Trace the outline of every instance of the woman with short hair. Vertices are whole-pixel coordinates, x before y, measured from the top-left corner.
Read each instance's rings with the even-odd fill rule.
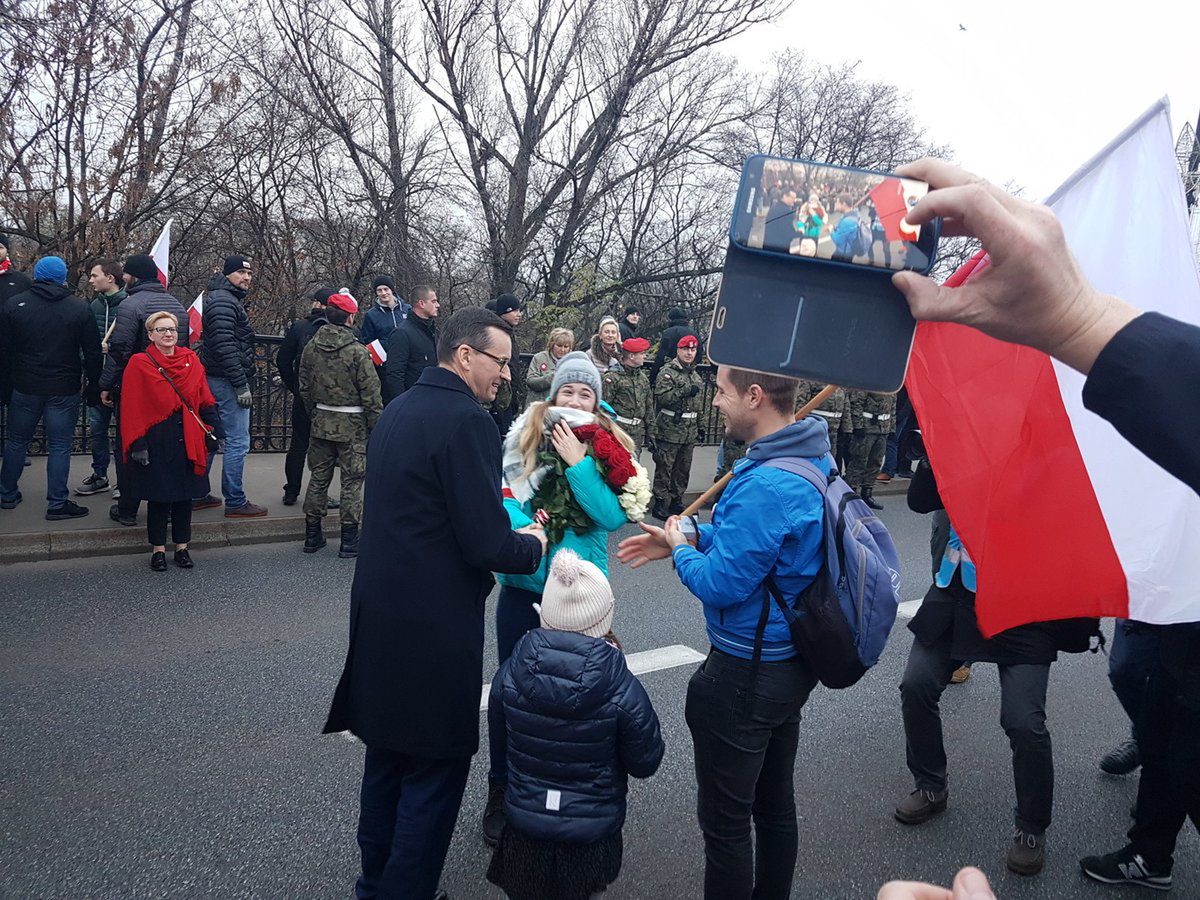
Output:
[[[527,407],[538,401],[545,399],[551,387],[559,360],[572,351],[574,343],[574,333],[569,329],[560,327],[552,329],[547,340],[546,349],[537,353],[533,357],[526,376],[526,383],[528,390]]]
[[[191,536],[192,499],[207,495],[209,488],[207,475],[209,434],[218,435],[219,422],[216,402],[208,387],[204,368],[195,352],[177,345],[179,322],[171,312],[152,313],[145,322],[150,346],[131,357],[122,379],[120,414],[121,451],[128,465],[121,489],[140,500],[147,500],[147,532],[152,549],[151,570],[167,571],[165,552],[167,522],[170,518],[175,565],[187,569],[194,567],[187,547]]]

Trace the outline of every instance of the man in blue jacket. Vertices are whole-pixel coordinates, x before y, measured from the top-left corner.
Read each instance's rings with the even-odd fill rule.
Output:
[[[689,683],[685,714],[693,738],[698,794],[698,815],[706,846],[705,896],[711,898],[789,897],[799,841],[792,781],[802,708],[817,679],[796,652],[780,610],[770,599],[764,583],[770,575],[786,597],[795,597],[814,580],[823,563],[823,498],[804,478],[767,464],[773,459],[803,457],[828,473],[829,442],[825,422],[816,416],[793,422],[795,380],[722,367],[718,371],[714,404],[724,415],[727,441],[742,440],[751,445],[745,458],[734,464],[734,477],[715,508],[711,525],[700,526],[694,545],[682,533],[678,516],[668,520],[665,529],[642,525],[645,534],[622,541],[618,557],[636,567],[671,555],[681,581],[702,603],[712,649]],[[754,666],[755,645],[761,631],[761,662]]]

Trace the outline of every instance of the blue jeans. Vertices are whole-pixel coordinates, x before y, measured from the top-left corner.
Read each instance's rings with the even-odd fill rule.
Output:
[[[905,396],[902,401],[898,403],[896,427],[888,439],[882,471],[890,476],[895,477],[903,464],[903,470],[906,476],[911,474],[911,460],[899,460],[899,447],[907,432],[915,426],[915,414],[911,404]]]
[[[47,464],[47,502],[50,509],[63,506],[68,500],[68,482],[72,442],[80,401],[79,395],[45,397],[25,394],[14,390],[8,409],[8,437],[0,470],[0,498],[7,500],[15,499],[29,443],[39,422],[43,422],[49,452]]]
[[[1113,639],[1109,655],[1109,677],[1113,690],[1131,722],[1131,735],[1134,740],[1138,739],[1139,725],[1142,715],[1147,682],[1157,663],[1159,648],[1158,632],[1154,629],[1129,620],[1117,619],[1115,625]]]
[[[109,436],[108,432],[110,423],[113,416],[114,408],[101,405],[88,408],[89,426],[91,441],[92,467],[95,474],[102,477],[106,477],[111,456]]]
[[[246,505],[248,501],[243,490],[243,479],[244,461],[249,449],[250,408],[240,407],[237,402],[237,391],[228,379],[208,376],[208,385],[216,401],[224,435],[224,443],[221,487],[227,509],[238,509]],[[213,458],[211,453],[209,459],[210,471]]]
[[[498,665],[502,665],[511,655],[517,642],[529,631],[539,627],[540,616],[533,608],[533,604],[541,602],[541,595],[515,587],[501,586],[496,612],[496,628]],[[506,784],[508,780],[507,757],[507,731],[496,733],[489,729],[489,748],[490,758],[489,783],[493,786]]]
[[[360,814],[357,837],[361,852],[362,872],[354,889],[357,900],[371,900],[378,897],[393,900],[428,900],[435,895],[457,818],[471,763],[470,757],[444,760],[422,759],[390,750],[367,747],[360,796]]]

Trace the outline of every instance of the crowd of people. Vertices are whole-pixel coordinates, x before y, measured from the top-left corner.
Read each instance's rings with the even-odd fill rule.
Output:
[[[445,897],[438,884],[479,739],[486,599],[498,579],[501,589],[494,613],[499,667],[492,675],[487,719],[491,761],[482,835],[494,849],[486,877],[513,898],[595,899],[620,877],[628,779],[653,777],[666,752],[654,706],[626,663],[614,623],[618,604],[609,575],[608,535],[634,521],[641,530],[618,544],[616,561],[635,569],[670,559],[673,575],[700,603],[711,650],[688,683],[684,714],[691,735],[706,898],[785,898],[792,894],[800,845],[794,779],[802,710],[819,679],[791,629],[785,603],[813,586],[826,565],[826,497],[796,466],[830,477],[842,470],[866,501],[888,456],[896,424],[895,398],[833,392],[806,418],[795,414],[820,386],[720,366],[712,402],[724,424],[725,459],[735,474],[706,523],[680,516],[679,473],[699,423],[698,336],[685,320],[663,336],[650,378],[636,308],[602,321],[584,351],[567,330],[556,329],[524,373],[525,408],[512,375],[522,305],[508,295],[437,322],[437,294],[415,289],[410,310],[380,278],[377,306],[354,333],[358,302],[345,291],[316,291],[310,316],[294,325],[279,364],[308,434],[305,551],[320,550],[331,471],[341,468],[342,555],[359,555],[351,590],[349,644],[324,731],[353,733],[366,745],[357,838],[362,855],[357,897]],[[185,346],[182,311],[138,256],[123,265],[125,291],[102,342],[99,320],[116,285],[110,260],[93,273],[103,294],[91,308],[70,296],[62,259],[39,259],[32,283],[0,308],[0,350],[8,361],[10,432],[0,482],[5,509],[14,507],[32,424],[43,418],[56,460],[47,515],[72,516],[61,459],[63,423],[84,395],[116,410],[121,500],[147,500],[153,569],[164,570],[168,521],[179,567],[189,567],[187,523],[194,498],[203,500],[214,443],[245,426],[250,399],[242,297],[251,280],[251,260],[233,256],[209,289],[222,292],[198,355]],[[993,258],[986,280],[948,289],[910,271],[894,277],[918,319],[954,321],[1045,351],[1087,376],[1084,402],[1166,470],[1200,491],[1197,435],[1174,412],[1200,378],[1200,329],[1137,310],[1092,288],[1078,271],[1052,215],[936,160],[906,170],[935,188],[909,214],[915,225],[944,216],[950,231],[979,237]],[[930,592],[909,627],[914,635],[899,693],[913,791],[896,802],[894,818],[914,827],[944,812],[950,799],[938,700],[961,663],[996,663],[1017,802],[1004,862],[1018,876],[1042,872],[1053,808],[1053,752],[1044,709],[1049,672],[1059,653],[1087,649],[1099,626],[1093,620],[1022,625],[984,640],[974,612],[978,570],[946,512],[930,462],[917,452],[908,505],[933,516]],[[1098,882],[1169,889],[1176,837],[1188,818],[1200,827],[1200,626],[1121,623],[1112,662],[1113,685],[1130,717],[1131,736],[1100,763],[1107,772],[1142,771],[1127,844],[1080,860],[1081,871]],[[880,888],[882,900],[994,896],[983,873],[964,868],[951,889],[898,881]],[[658,462],[653,498],[662,526],[644,523],[649,490],[638,456],[653,447]],[[234,469],[222,482],[226,515],[252,515]],[[287,498],[296,503],[302,474],[289,459]],[[891,460],[910,458],[898,435]]]

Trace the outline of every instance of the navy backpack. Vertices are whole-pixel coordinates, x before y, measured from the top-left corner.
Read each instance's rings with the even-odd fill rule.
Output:
[[[771,575],[764,581],[770,596],[782,611],[796,649],[825,687],[845,688],[855,684],[880,657],[896,617],[900,586],[899,562],[895,546],[885,526],[834,469],[828,476],[805,458],[783,456],[762,463],[804,477],[824,497],[825,562],[814,581],[792,601],[782,596]],[[756,670],[770,607],[766,599],[756,635],[754,661]]]

